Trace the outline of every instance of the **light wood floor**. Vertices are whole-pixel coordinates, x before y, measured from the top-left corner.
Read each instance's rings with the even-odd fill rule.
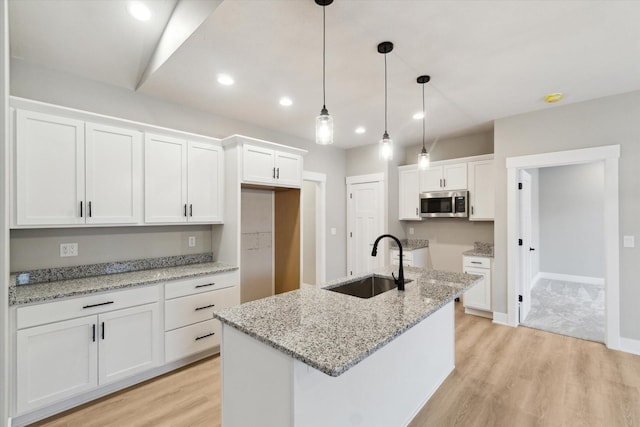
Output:
[[[464,314],[458,305],[456,309],[456,369],[412,421],[411,427],[434,426],[442,427],[457,426],[520,426],[640,426],[640,357],[610,350],[601,344],[553,334],[524,327],[514,328],[492,324],[490,320]],[[200,426],[215,427],[221,424],[219,357],[213,357],[43,421],[35,425],[55,427],[130,426]]]

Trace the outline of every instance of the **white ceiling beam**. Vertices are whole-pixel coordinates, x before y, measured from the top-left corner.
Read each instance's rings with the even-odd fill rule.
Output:
[[[200,26],[222,2],[224,0],[179,0],[152,55],[146,68],[136,86],[137,91],[180,47]]]

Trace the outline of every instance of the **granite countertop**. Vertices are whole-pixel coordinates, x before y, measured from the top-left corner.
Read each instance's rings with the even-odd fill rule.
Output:
[[[411,283],[406,283],[404,292],[393,289],[367,300],[322,289],[368,277],[371,273],[336,280],[317,287],[311,286],[214,312],[214,317],[231,326],[287,354],[324,373],[335,377],[340,375],[448,303],[481,280],[481,276],[407,267],[404,271],[406,279],[414,279]],[[388,276],[396,269],[388,267],[377,271],[381,275]]]
[[[466,256],[487,257],[492,258],[494,257],[494,244],[492,243],[474,242],[474,248],[470,250],[463,252],[463,255]]]
[[[152,284],[165,281],[194,277],[239,269],[238,267],[218,262],[209,262],[196,264],[151,269],[147,270],[102,275],[66,280],[53,281],[42,283],[17,286],[13,285],[9,287],[9,305],[16,305],[53,300],[66,297],[76,296],[111,290]],[[16,275],[12,275],[10,279],[12,284],[16,284]]]
[[[404,251],[409,251],[424,248],[429,248],[429,241],[422,239],[401,239],[401,243]],[[390,249],[394,250],[398,248],[397,244],[391,240]]]

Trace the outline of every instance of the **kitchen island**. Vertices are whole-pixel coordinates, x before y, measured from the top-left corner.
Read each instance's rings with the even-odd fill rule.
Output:
[[[215,312],[214,316],[222,321],[222,414],[224,427],[257,425],[264,426],[400,426],[409,422],[454,368],[454,319],[453,300],[483,279],[479,276],[406,268],[404,277],[409,281],[404,292],[393,289],[369,299],[363,299],[330,291],[325,289],[362,278],[353,276],[330,282],[320,287],[308,287]],[[377,273],[388,277],[393,270],[388,268]]]

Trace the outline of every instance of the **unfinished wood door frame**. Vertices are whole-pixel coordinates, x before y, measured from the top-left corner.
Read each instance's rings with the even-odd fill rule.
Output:
[[[309,181],[314,183],[316,187],[316,196],[315,200],[316,216],[315,238],[316,243],[315,247],[316,253],[316,284],[323,283],[326,281],[326,174],[307,171],[303,171],[303,181]],[[301,282],[303,282],[304,266],[303,258],[304,256],[304,242],[301,251]],[[303,229],[304,225],[303,216],[301,216],[301,228]]]
[[[274,191],[274,265],[275,293],[277,294],[301,288],[301,252],[300,201],[301,189],[279,189]]]

